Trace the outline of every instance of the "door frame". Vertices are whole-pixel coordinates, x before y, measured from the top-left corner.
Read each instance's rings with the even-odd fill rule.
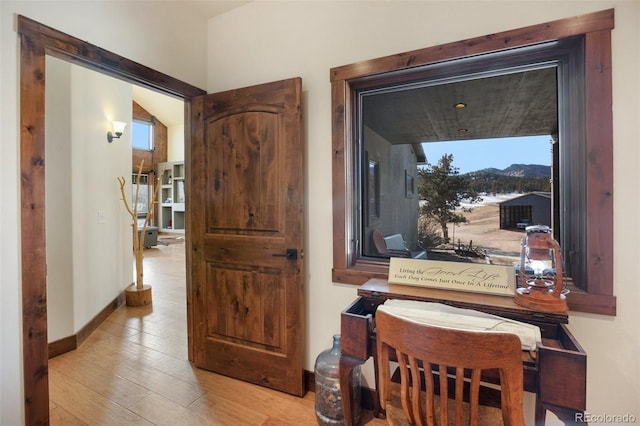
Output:
[[[25,424],[49,424],[48,351],[47,326],[45,197],[45,58],[47,54],[97,72],[171,96],[183,99],[185,106],[185,162],[190,160],[190,134],[191,98],[207,92],[191,85],[25,17],[18,14],[17,29],[21,42],[20,63],[20,170],[21,228],[20,232],[21,254],[21,287],[22,291],[24,403]],[[187,263],[189,260],[189,237],[187,229],[186,241]],[[185,190],[188,196],[190,189],[188,184]],[[189,348],[189,359],[193,355]],[[190,279],[187,274],[187,287]]]

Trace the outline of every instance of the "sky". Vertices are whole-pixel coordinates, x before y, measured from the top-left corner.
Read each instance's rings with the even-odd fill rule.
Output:
[[[534,136],[529,137],[490,139],[424,143],[423,147],[428,163],[435,165],[444,154],[453,154],[453,160],[452,165],[458,168],[460,174],[466,173],[492,167],[503,170],[512,164],[530,164],[551,165],[551,155],[550,136]]]

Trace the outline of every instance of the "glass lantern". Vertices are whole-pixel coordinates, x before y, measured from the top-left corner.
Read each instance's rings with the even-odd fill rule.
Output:
[[[548,312],[567,312],[567,304],[565,295],[568,291],[563,288],[564,283],[563,278],[561,254],[559,244],[553,239],[550,227],[542,225],[526,226],[526,235],[522,242],[518,281],[518,286],[515,296],[515,302],[520,305],[534,310]]]

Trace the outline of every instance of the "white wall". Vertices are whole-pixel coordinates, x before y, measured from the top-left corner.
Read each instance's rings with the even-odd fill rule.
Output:
[[[493,1],[489,2],[457,1],[355,1],[333,2],[259,1],[209,21],[208,93],[298,76],[303,77],[304,123],[306,131],[306,203],[307,315],[307,347],[305,369],[312,370],[315,356],[331,344],[331,336],[339,331],[340,310],[356,297],[356,288],[331,282],[332,238],[331,141],[330,68],[359,61],[484,35],[616,7],[616,27],[613,33],[614,137],[615,243],[614,286],[619,314],[614,318],[595,315],[571,313],[570,328],[588,352],[588,384],[587,407],[592,414],[615,414],[634,413],[639,422],[640,380],[639,286],[637,282],[637,266],[640,259],[637,192],[639,151],[638,146],[640,110],[638,101],[640,92],[639,35],[640,3],[631,1]],[[371,382],[370,365],[366,374]]]
[[[16,14],[20,14],[61,31],[104,48],[198,87],[206,87],[206,23],[203,16],[195,14],[177,2],[65,1],[2,1],[0,5],[0,145],[0,279],[0,425],[18,425],[23,423],[22,348],[20,274],[20,260],[19,126],[19,39],[16,30]],[[99,200],[86,187],[94,185],[106,188],[116,185],[114,177],[106,173],[95,180],[83,182],[86,192],[73,193],[73,200],[84,199],[91,211],[77,221],[78,226],[87,226],[88,233],[74,244],[74,250],[87,249],[109,238],[107,228],[114,222],[118,199],[113,200],[113,193]],[[96,282],[96,276],[105,270],[90,256],[79,260],[85,264],[85,270],[74,272],[74,281],[83,282],[94,281],[96,286],[79,289],[73,294],[74,308],[73,328],[95,314],[95,307],[101,300],[113,298],[111,283]],[[71,135],[76,140],[84,139],[85,143],[96,143],[99,150],[115,148],[106,144],[106,120],[101,119],[99,110],[91,110],[85,124],[87,133]],[[107,226],[97,226],[97,208],[104,208],[107,215]],[[123,106],[113,103],[111,113],[119,112]],[[86,170],[76,169],[73,177],[84,176]],[[119,265],[117,275],[125,274],[125,266]],[[80,153],[73,151],[80,156],[88,155],[88,151]],[[130,171],[130,158],[127,171],[125,177]],[[100,272],[90,272],[91,267]]]
[[[72,146],[71,165],[73,236],[72,240],[74,334],[85,325],[132,282],[133,267],[131,219],[122,204],[117,177],[124,177],[128,182],[126,189],[128,193],[131,182],[131,130],[132,102],[131,85],[126,83],[80,67],[72,66],[71,142]],[[108,143],[105,135],[112,129],[111,123],[115,120],[129,123],[121,138]]]
[[[73,260],[72,253],[73,223],[72,200],[72,170],[71,163],[72,147],[71,128],[72,124],[71,109],[71,64],[48,56],[46,60],[47,79],[45,98],[45,132],[46,136],[45,155],[48,164],[45,170],[46,196],[47,284],[47,315],[48,341],[54,341],[74,334],[74,326],[73,309],[69,309],[69,305],[73,300]]]
[[[184,161],[184,133],[185,129],[184,124],[180,125],[175,125],[168,127],[168,137],[167,162]]]
[[[131,220],[122,203],[117,177],[124,177],[130,183],[132,95],[131,85],[104,75],[48,56],[46,68],[46,157],[47,280],[48,338],[49,342],[75,334],[99,312],[119,295],[133,279]],[[113,119],[129,123],[121,138],[108,143],[106,137]]]

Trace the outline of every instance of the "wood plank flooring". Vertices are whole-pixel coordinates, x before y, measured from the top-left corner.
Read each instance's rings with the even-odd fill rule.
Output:
[[[187,349],[185,267],[184,244],[169,244],[145,250],[145,281],[152,285],[153,305],[137,308],[121,306],[77,349],[49,360],[50,412],[50,423],[55,426],[92,425],[283,425],[317,425],[314,410],[314,392],[308,392],[302,399],[195,368],[187,360]],[[374,418],[365,409],[361,424],[372,425],[384,425],[387,421]]]

